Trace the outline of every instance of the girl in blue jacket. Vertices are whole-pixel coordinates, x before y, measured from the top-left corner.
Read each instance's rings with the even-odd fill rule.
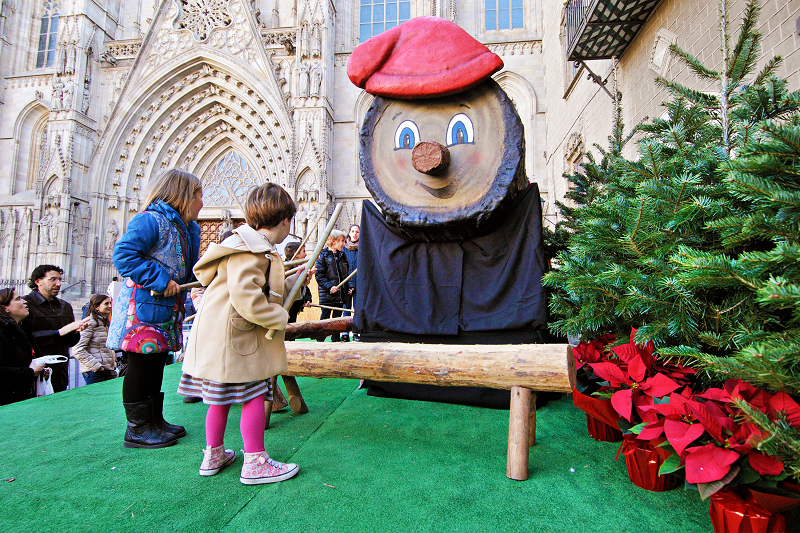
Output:
[[[194,279],[192,269],[198,258],[200,242],[200,227],[196,221],[203,205],[201,181],[195,176],[182,170],[171,169],[148,184],[146,208],[129,222],[126,232],[114,248],[113,261],[116,268],[125,279],[114,305],[107,343],[108,348],[124,351],[128,361],[122,393],[128,424],[124,440],[124,447],[159,448],[176,444],[178,438],[186,434],[185,427],[167,423],[163,418],[163,393],[161,389],[164,369],[169,352],[181,350],[184,294],[178,286]],[[153,297],[151,290],[161,293]]]

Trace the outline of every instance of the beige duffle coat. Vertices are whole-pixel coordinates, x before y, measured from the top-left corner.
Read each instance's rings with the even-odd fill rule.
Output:
[[[194,377],[222,383],[246,383],[264,379],[281,374],[288,368],[284,343],[284,332],[288,319],[288,313],[282,306],[284,298],[290,291],[298,275],[284,279],[284,268],[281,258],[267,238],[246,224],[235,229],[233,235],[220,244],[211,244],[195,266],[193,272],[206,289],[192,327],[183,362],[183,372]],[[271,341],[265,338],[268,329],[278,330]]]

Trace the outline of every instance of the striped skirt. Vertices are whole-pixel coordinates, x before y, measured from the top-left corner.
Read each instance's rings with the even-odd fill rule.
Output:
[[[246,402],[262,394],[266,394],[266,401],[272,401],[272,384],[270,379],[244,383],[221,383],[199,378],[183,373],[177,391],[181,395],[193,397],[202,397],[204,403],[208,405],[225,405]]]

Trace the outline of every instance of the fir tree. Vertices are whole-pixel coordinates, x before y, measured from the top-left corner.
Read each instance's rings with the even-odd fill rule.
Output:
[[[572,213],[574,230],[567,251],[558,256],[558,268],[547,275],[544,283],[555,291],[550,305],[558,319],[550,325],[555,332],[591,339],[612,331],[625,339],[631,327],[638,327],[637,342],[653,340],[660,354],[677,356],[703,366],[706,380],[743,379],[772,392],[800,393],[800,130],[800,92],[787,94],[785,81],[773,76],[781,58],[772,58],[760,72],[752,76],[760,51],[760,36],[755,29],[760,7],[755,0],[747,5],[736,44],[729,48],[727,6],[720,2],[722,69],[714,72],[674,45],[671,51],[700,77],[717,82],[720,95],[709,95],[661,78],[657,81],[672,93],[666,118],[639,126],[644,136],[638,143],[639,158],[633,162],[617,154],[607,156],[600,196]],[[800,478],[800,436],[780,416],[774,422],[743,405],[744,411],[767,435],[759,445],[764,452],[781,458],[792,475]]]

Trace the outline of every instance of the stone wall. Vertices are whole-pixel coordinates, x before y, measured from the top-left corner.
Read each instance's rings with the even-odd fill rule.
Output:
[[[660,103],[668,99],[668,93],[655,83],[656,76],[660,75],[698,90],[713,91],[718,89],[705,82],[699,81],[695,75],[667,54],[661,55],[664,45],[674,42],[712,69],[718,69],[721,63],[718,24],[718,2],[696,2],[684,0],[663,0],[619,60],[617,73],[622,100],[623,118],[627,132],[641,121],[662,115],[664,110]],[[547,177],[557,198],[562,198],[567,186],[561,175],[569,170],[569,153],[577,137],[587,150],[595,152],[593,143],[606,148],[611,130],[613,104],[611,98],[582,72],[571,86],[566,80],[565,48],[559,37],[563,8],[562,2],[552,1],[544,4],[545,34],[543,45],[545,59],[548,111],[547,132],[548,145],[547,162]],[[787,2],[783,0],[765,0],[758,26],[763,36],[760,67],[777,54],[785,59],[777,74],[788,79],[790,91],[800,89],[800,36],[797,31],[797,20],[800,15],[800,2]],[[744,0],[732,0],[729,7],[730,32],[734,35],[730,45],[734,46],[745,4]],[[608,79],[607,88],[611,89],[614,75],[610,60],[587,61],[590,69],[603,79]],[[634,157],[635,148],[631,142],[625,151],[628,157]]]

